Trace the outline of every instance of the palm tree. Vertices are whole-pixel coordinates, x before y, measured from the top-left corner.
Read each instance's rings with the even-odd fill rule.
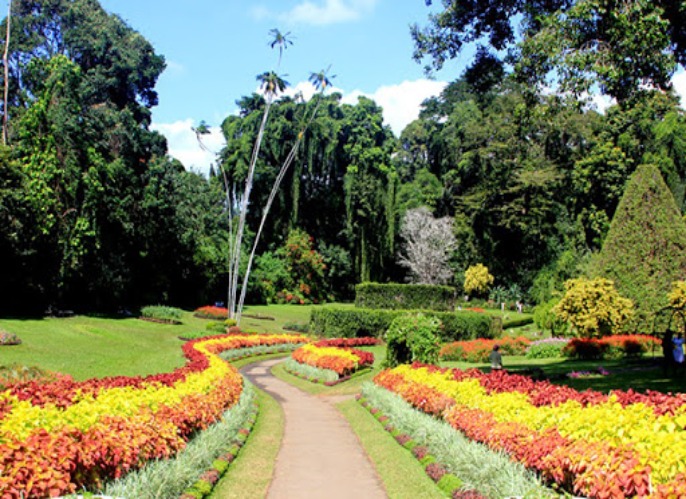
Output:
[[[236,320],[239,324],[247,288],[248,280],[258,243],[262,233],[268,213],[279,189],[280,185],[288,170],[295,158],[300,145],[305,135],[307,129],[314,119],[322,100],[326,88],[331,86],[331,81],[327,76],[328,68],[317,73],[311,73],[309,80],[317,91],[317,102],[309,118],[305,115],[301,129],[293,146],[286,159],[282,165],[272,187],[269,197],[265,206],[263,212],[259,227],[255,237],[249,258],[242,285],[241,292],[237,308]]]
[[[289,45],[293,45],[293,42],[288,38],[291,33],[289,32],[283,34],[276,28],[269,30],[269,34],[272,36],[272,40],[269,45],[272,49],[278,46],[279,50],[279,57],[278,61],[277,68],[281,66],[280,65],[283,53]]]
[[[12,1],[9,0],[8,4],[8,9],[6,38],[3,58],[4,72],[4,101],[3,114],[2,135],[3,145],[7,145],[8,139],[8,103],[9,81],[9,67],[8,56],[9,52],[10,36],[12,5]]]
[[[228,308],[230,317],[235,318],[239,323],[242,306],[242,299],[238,309],[236,309],[241,248],[250,195],[253,183],[255,169],[271,106],[275,97],[287,88],[288,83],[274,71],[261,73],[256,78],[264,92],[266,98],[264,112],[256,140],[253,149],[246,179],[244,192],[241,201],[235,241],[232,237],[229,247],[229,271]],[[280,50],[279,65],[282,52],[289,42],[278,30],[272,30],[276,35],[275,41],[271,44],[272,48],[278,45]],[[241,299],[245,293],[245,284],[242,290]],[[247,282],[248,270],[245,275],[244,282]]]

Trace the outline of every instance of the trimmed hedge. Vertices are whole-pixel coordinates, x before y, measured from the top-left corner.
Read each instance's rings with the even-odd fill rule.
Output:
[[[528,316],[524,317],[520,316],[510,318],[503,320],[503,329],[519,327],[531,324],[535,321],[532,316]]]
[[[450,313],[425,310],[388,310],[357,308],[353,309],[344,309],[330,306],[315,309],[311,311],[310,330],[315,334],[330,337],[342,337],[349,338],[354,337],[371,336],[379,338],[383,336],[393,320],[400,315],[421,313],[428,317],[437,317],[442,324],[440,335],[442,341],[451,341],[481,338],[493,338],[498,336],[502,330],[502,323],[500,319],[486,314],[466,311]]]
[[[381,309],[397,310],[418,309],[441,311],[454,311],[456,289],[448,286],[391,283],[385,284],[365,282],[357,285],[355,305],[358,308]]]

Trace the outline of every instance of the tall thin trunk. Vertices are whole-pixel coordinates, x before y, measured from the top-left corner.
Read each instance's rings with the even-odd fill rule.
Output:
[[[268,200],[264,208],[260,224],[252,247],[243,281],[237,312],[238,322],[241,316],[247,289],[248,280],[257,246],[259,241],[270,209],[278,191],[281,183],[297,154],[298,148],[304,137],[307,130],[317,114],[322,98],[322,94],[319,94],[319,99],[311,115],[304,126],[298,134],[298,138],[281,167],[272,187]]]
[[[4,73],[4,96],[3,119],[2,135],[3,145],[7,145],[8,139],[8,105],[9,83],[9,66],[8,62],[11,27],[11,14],[12,0],[9,0],[8,5],[7,27],[5,48],[3,57]]]
[[[240,318],[237,314],[236,305],[237,291],[242,240],[248,208],[250,194],[254,177],[254,173],[265,129],[272,100],[272,96],[269,94],[265,107],[263,118],[259,129],[258,134],[253,150],[245,185],[245,189],[241,205],[233,254],[232,280],[230,281],[229,294],[229,303],[228,305],[230,316],[239,322]]]

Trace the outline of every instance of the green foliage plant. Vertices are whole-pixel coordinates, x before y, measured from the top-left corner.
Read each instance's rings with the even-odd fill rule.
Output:
[[[464,290],[468,295],[474,294],[478,296],[485,294],[494,281],[494,277],[490,273],[487,267],[480,263],[471,266],[465,271]]]
[[[419,445],[427,447],[431,457],[425,456],[423,463],[438,462],[463,482],[465,489],[478,490],[488,497],[548,497],[553,495],[541,483],[534,473],[525,469],[522,465],[511,461],[505,454],[492,452],[487,447],[472,441],[456,431],[445,422],[415,409],[398,396],[371,383],[365,383],[362,387],[362,396],[374,407],[380,410],[388,419],[385,424],[393,426],[395,433],[408,435]]]
[[[339,380],[339,375],[333,370],[319,368],[300,363],[289,357],[286,361],[284,365],[285,370],[290,373],[313,382],[324,383],[333,383]]]
[[[146,306],[141,309],[141,318],[148,320],[150,320],[175,324],[180,324],[181,322],[183,311],[180,309],[174,307],[159,305],[152,305],[150,306]]]
[[[567,323],[563,321],[553,312],[553,309],[561,299],[557,298],[553,298],[535,307],[533,320],[536,326],[542,330],[551,332],[553,336],[560,334],[564,335],[567,330]]]
[[[621,296],[615,288],[613,282],[604,278],[597,278],[590,280],[582,277],[570,280],[565,283],[566,292],[558,304],[553,307],[553,312],[561,320],[570,323],[576,336],[588,338],[606,336],[619,333],[631,317],[633,313],[633,304],[631,300]]]
[[[591,265],[590,273],[592,277],[602,277],[612,280],[621,295],[631,299],[635,303],[637,321],[646,321],[653,314],[668,305],[668,294],[674,281],[682,279],[686,272],[686,225],[677,206],[673,195],[665,183],[659,170],[653,165],[643,165],[638,167],[628,182],[623,196],[618,206],[600,253]]]
[[[376,283],[367,282],[359,284],[355,287],[355,306],[359,308],[384,309],[417,309],[443,311],[454,311],[455,292],[454,288],[447,286],[418,284]]]
[[[672,288],[668,295],[668,300],[669,306],[673,309],[682,311],[686,310],[686,281],[681,280],[679,281],[674,281],[672,284]]]
[[[387,347],[387,352],[384,366],[393,367],[403,363],[418,362],[433,364],[438,363],[439,341],[438,333],[442,323],[437,318],[426,316],[422,314],[400,315],[392,321],[385,336]]]

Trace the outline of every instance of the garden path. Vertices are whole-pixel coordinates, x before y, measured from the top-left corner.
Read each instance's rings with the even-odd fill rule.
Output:
[[[283,407],[285,418],[285,428],[283,441],[276,462],[274,476],[267,495],[269,499],[306,499],[311,498],[342,499],[346,498],[363,499],[383,498],[387,496],[372,464],[344,417],[324,398],[312,396],[274,377],[269,370],[284,359],[272,359],[249,365],[241,371],[250,381],[273,397]]]

